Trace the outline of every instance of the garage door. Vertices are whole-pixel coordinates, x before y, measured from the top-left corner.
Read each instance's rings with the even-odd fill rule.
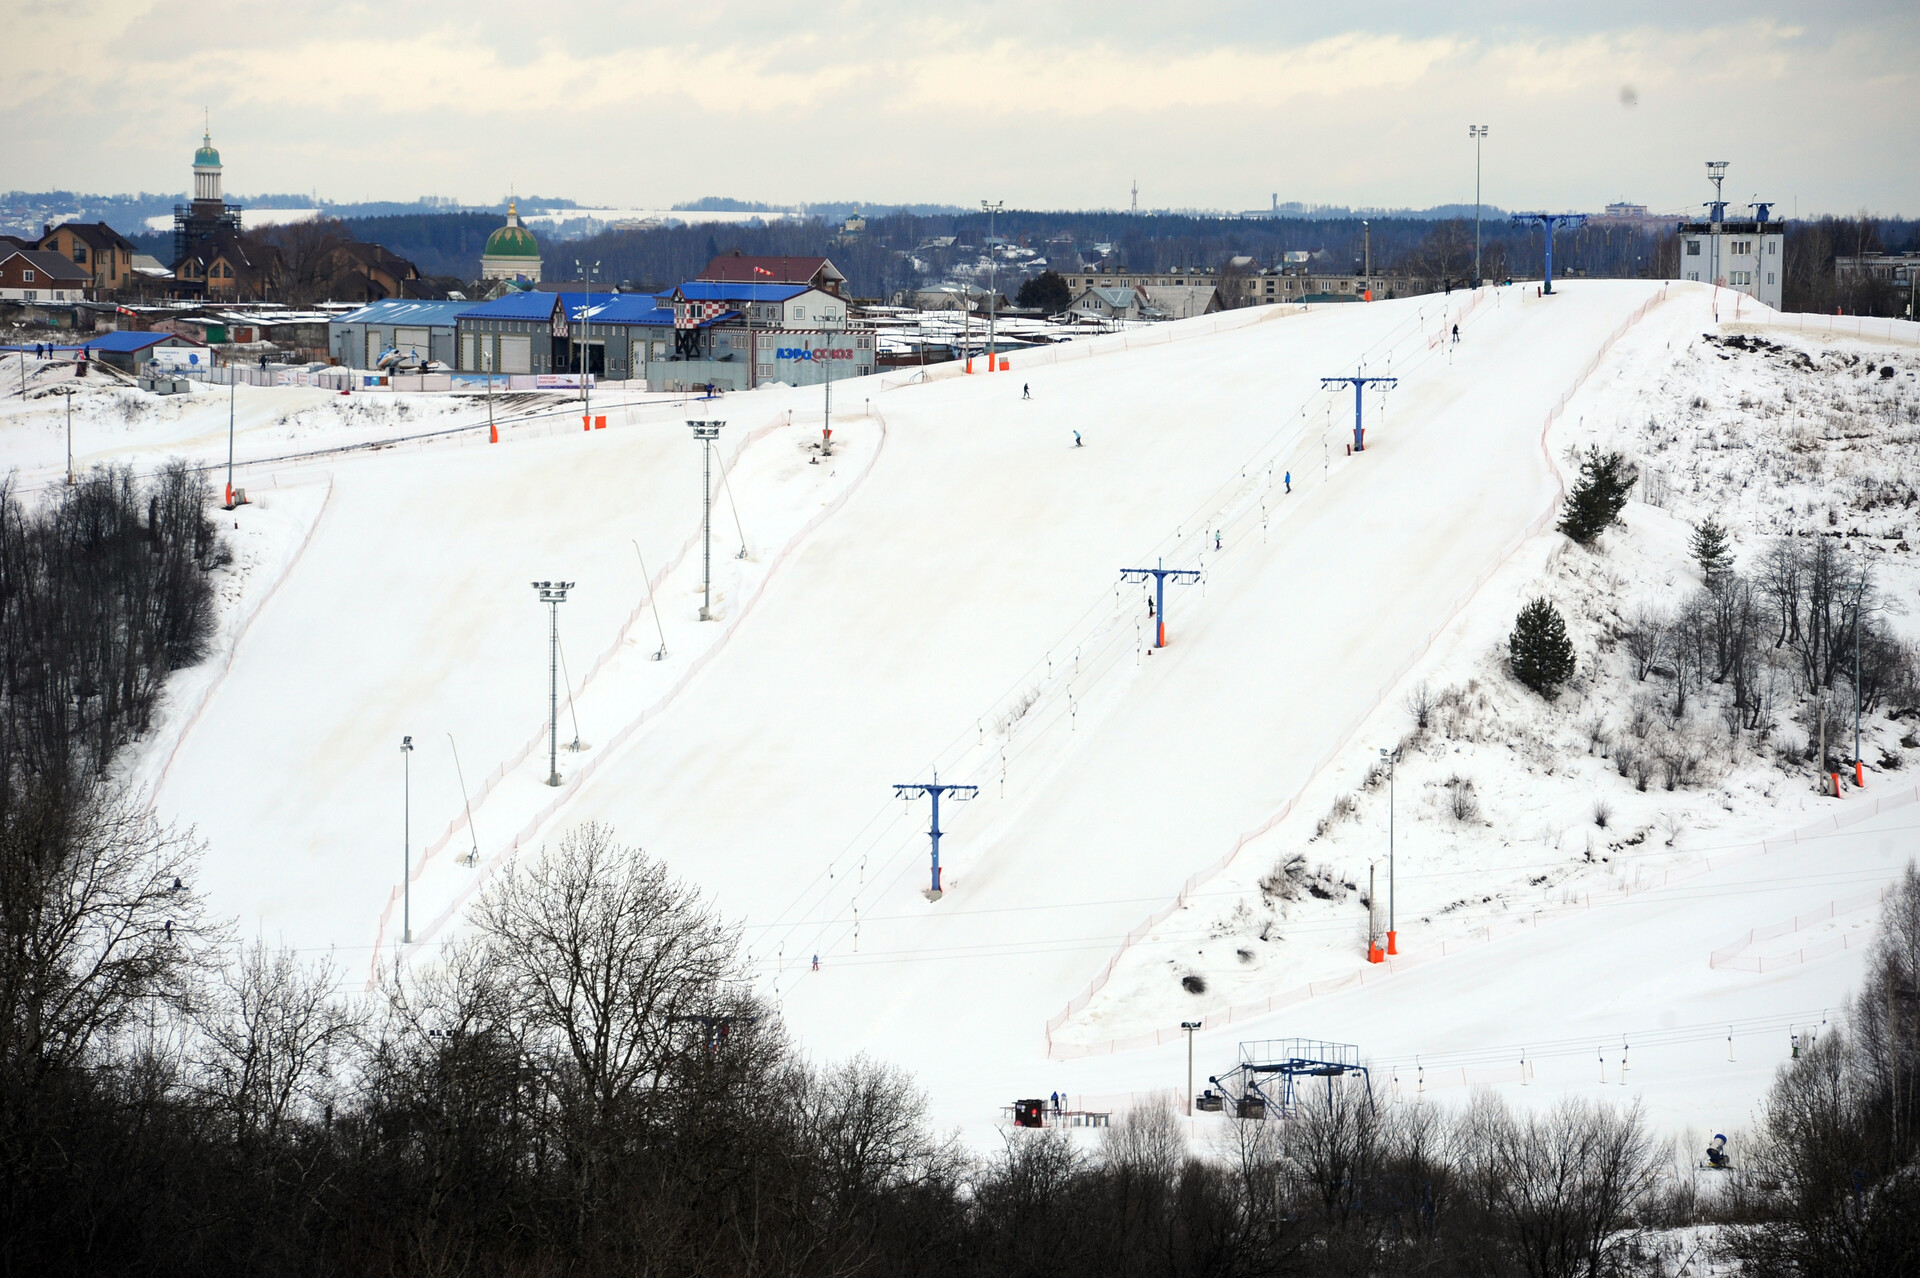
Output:
[[[394,333],[394,345],[405,357],[423,359],[431,358],[431,331],[426,328],[395,328]]]
[[[378,367],[379,358],[385,349],[383,339],[383,331],[376,328],[369,327],[365,333],[366,360],[364,367],[368,369],[373,369]]]
[[[500,339],[501,371],[511,374],[526,374],[531,372],[530,347],[530,337],[526,335],[502,335]]]

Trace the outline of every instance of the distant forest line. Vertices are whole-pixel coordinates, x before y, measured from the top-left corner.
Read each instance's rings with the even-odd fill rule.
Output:
[[[1067,235],[1078,248],[1111,243],[1118,262],[1133,271],[1216,268],[1238,254],[1272,266],[1293,250],[1314,253],[1316,272],[1359,272],[1370,245],[1373,270],[1414,274],[1437,283],[1471,277],[1475,227],[1472,218],[1387,217],[1265,218],[1012,210],[996,215],[993,234],[1045,253],[1048,240]],[[880,300],[971,268],[989,228],[985,214],[896,214],[869,217],[863,235],[841,238],[837,224],[816,218],[733,225],[698,224],[606,231],[587,238],[557,241],[542,235],[545,279],[574,279],[598,262],[597,283],[627,290],[663,289],[693,276],[715,255],[736,250],[746,255],[828,256],[846,276],[853,296]],[[1784,304],[1791,311],[1903,315],[1908,296],[1869,281],[1841,281],[1833,272],[1836,253],[1920,250],[1920,218],[1823,218],[1787,222]],[[494,212],[424,212],[340,220],[353,239],[381,244],[433,277],[475,280],[487,236],[500,224]],[[1555,235],[1555,270],[1562,275],[1619,278],[1676,278],[1678,241],[1671,222],[1647,225],[1592,224]],[[1537,276],[1542,268],[1542,232],[1500,219],[1481,222],[1481,267],[1486,277]],[[170,235],[131,237],[164,259],[172,249]],[[1022,276],[1013,268],[1002,273],[1001,290],[1011,297]],[[954,236],[952,249],[931,245]]]

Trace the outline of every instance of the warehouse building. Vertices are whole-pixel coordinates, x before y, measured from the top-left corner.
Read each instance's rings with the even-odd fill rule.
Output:
[[[202,352],[206,349],[203,343],[168,332],[114,331],[90,337],[80,344],[87,357],[130,373],[138,373],[154,359],[154,351],[162,349],[175,349]]]
[[[446,302],[389,300],[372,303],[328,322],[328,350],[333,361],[345,367],[371,369],[377,366],[381,354],[389,348],[454,365],[458,316],[471,306],[466,302]]]
[[[620,380],[644,378],[650,358],[667,359],[674,336],[674,315],[651,294],[608,294],[516,292],[479,305],[460,304],[458,366],[461,371],[540,375],[586,371],[598,377]]]

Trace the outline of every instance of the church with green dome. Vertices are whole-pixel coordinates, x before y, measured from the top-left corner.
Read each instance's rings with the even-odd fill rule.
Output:
[[[487,240],[481,260],[481,279],[486,280],[504,280],[540,283],[542,265],[540,248],[534,236],[520,223],[515,202],[510,201],[506,224],[492,233]]]

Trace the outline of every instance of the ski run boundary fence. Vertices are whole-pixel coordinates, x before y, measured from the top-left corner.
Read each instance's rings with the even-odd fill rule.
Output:
[[[1157,1046],[1182,1033],[1178,1030],[1160,1030],[1100,1044],[1084,1045],[1056,1042],[1056,1034],[1104,989],[1128,951],[1187,904],[1194,893],[1230,865],[1247,845],[1269,833],[1293,812],[1298,802],[1348,745],[1397,684],[1426,656],[1484,586],[1528,541],[1550,528],[1566,495],[1566,479],[1547,445],[1547,435],[1614,345],[1668,297],[1665,287],[1634,310],[1603,341],[1544,416],[1538,440],[1555,488],[1552,499],[1492,560],[1406,660],[1383,683],[1373,703],[1314,764],[1305,782],[1262,823],[1242,833],[1225,853],[1186,880],[1173,900],[1132,928],[1087,987],[1044,1025],[1048,1058],[1063,1059]],[[1358,971],[1208,1017],[1213,1020],[1257,1015],[1322,994],[1365,984],[1365,972]]]
[[[1741,951],[1766,941],[1789,935],[1840,916],[1869,908],[1885,901],[1893,892],[1890,886],[1835,901],[1814,911],[1795,915],[1792,919],[1752,930],[1733,944],[1711,952],[1709,967],[1763,973],[1800,965],[1812,959],[1866,945],[1872,936],[1851,931],[1781,954],[1742,957]]]
[[[742,621],[748,616],[784,563],[824,522],[840,510],[871,473],[886,445],[887,427],[884,415],[868,410],[880,433],[861,470],[842,486],[841,491],[793,533],[723,628],[669,687],[612,735],[605,747],[575,769],[564,786],[527,821],[502,850],[490,857],[485,868],[489,872],[535,839],[543,827],[643,725],[658,717],[724,648]],[[569,697],[583,693],[603,667],[621,652],[630,632],[652,604],[654,593],[701,542],[697,529],[656,573],[607,648],[594,661]],[[506,777],[523,764],[549,734],[542,724],[512,756],[495,767],[478,786],[472,800],[477,807]],[[396,885],[380,916],[366,987],[373,990],[380,978],[393,913],[402,900],[404,888]],[[478,873],[418,935],[414,945],[423,944],[452,922],[487,876]],[[444,832],[424,848],[408,879],[416,883],[427,868],[469,822],[464,808],[450,821]],[[793,423],[785,411],[740,439],[719,468],[722,481],[750,445]]]

